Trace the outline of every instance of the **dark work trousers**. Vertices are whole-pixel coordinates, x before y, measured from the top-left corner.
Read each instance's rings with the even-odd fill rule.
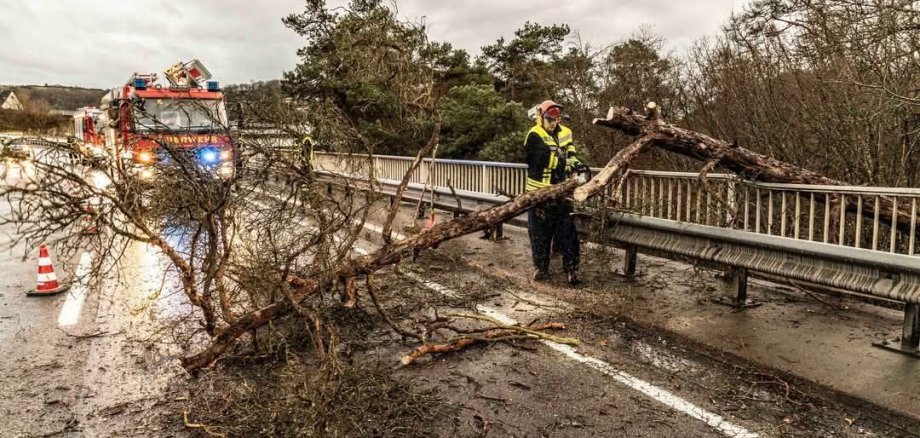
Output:
[[[528,230],[531,246],[533,263],[536,268],[545,271],[549,269],[551,243],[555,245],[557,250],[561,252],[563,259],[563,267],[566,272],[573,272],[578,270],[580,259],[580,245],[572,217],[573,205],[566,201],[548,203],[530,210],[528,214]]]

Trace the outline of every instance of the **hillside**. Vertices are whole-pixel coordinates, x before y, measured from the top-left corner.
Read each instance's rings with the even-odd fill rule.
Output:
[[[101,89],[61,86],[21,85],[0,85],[0,90],[12,89],[20,100],[28,107],[43,107],[48,109],[65,110],[73,110],[83,106],[98,105],[101,97],[106,91]]]

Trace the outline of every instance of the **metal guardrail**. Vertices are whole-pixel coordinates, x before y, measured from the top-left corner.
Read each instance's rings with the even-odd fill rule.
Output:
[[[526,165],[515,163],[508,163],[425,158],[409,180],[414,183],[427,184],[443,188],[452,187],[457,190],[498,195],[506,194],[517,195],[524,192],[526,172]],[[351,169],[370,169],[372,164],[376,178],[395,180],[399,181],[412,164],[414,157],[406,157],[375,155],[374,157],[316,152],[316,168],[339,172]]]
[[[607,216],[602,236],[626,248],[623,272],[629,277],[635,274],[638,248],[642,248],[689,257],[732,267],[732,274],[737,294],[731,304],[738,308],[750,307],[753,303],[747,299],[747,282],[748,270],[777,275],[784,278],[844,289],[855,292],[905,303],[902,333],[898,339],[875,342],[877,346],[920,357],[920,264],[915,257],[899,254],[889,254],[863,249],[846,248],[835,245],[760,234],[622,213],[610,212]]]
[[[0,143],[10,142],[7,144],[18,145],[38,146],[45,147],[55,147],[65,145],[67,144],[67,138],[49,137],[26,137],[14,136],[8,138]]]
[[[728,174],[709,174],[705,186],[700,182],[698,173],[630,170],[620,193],[621,206],[646,216],[803,240],[909,255],[920,253],[917,235],[920,230],[920,189],[847,186],[829,186],[763,183],[743,180]],[[412,182],[482,193],[516,195],[524,192],[526,164],[436,159],[429,159],[424,160],[412,177]],[[414,158],[378,155],[371,157],[317,152],[317,168],[333,171],[353,170],[358,162],[363,169],[373,169],[376,178],[400,180]],[[883,203],[893,206],[892,222],[881,221],[880,211]],[[909,217],[910,230],[906,233],[895,225],[899,217]],[[856,211],[839,207],[853,200],[858,206]],[[613,188],[605,195],[610,199]]]
[[[456,214],[463,214],[487,209],[504,203],[510,200],[507,196],[487,194],[464,190],[452,190],[448,188],[434,187],[436,188],[426,187],[424,184],[409,182],[403,195],[403,200],[420,201],[427,205],[432,205],[437,209],[449,211]],[[372,188],[363,177],[346,176],[340,173],[331,172],[324,170],[317,170],[318,179],[323,182],[340,184],[342,180],[347,178],[355,188],[363,190]],[[401,181],[386,179],[377,179],[374,185],[375,190],[384,195],[395,196]]]
[[[725,174],[709,175],[708,191],[697,180],[697,173],[632,171],[624,185],[623,199],[626,205],[640,211],[642,215],[610,213],[607,222],[615,224],[606,235],[613,241],[626,247],[624,273],[629,276],[635,273],[637,251],[641,247],[732,266],[737,294],[732,304],[738,307],[747,307],[747,275],[750,270],[852,291],[905,303],[902,336],[897,340],[880,342],[875,345],[920,357],[920,260],[908,254],[864,248],[851,248],[814,236],[815,208],[821,201],[820,196],[870,196],[909,197],[915,207],[920,189],[899,189],[747,183]],[[467,177],[453,193],[447,186],[436,187],[425,196],[433,196],[435,207],[460,212],[473,211],[506,202],[507,196],[475,190],[490,180],[485,177],[505,171],[512,175],[519,170],[522,181],[524,166],[504,163],[468,162],[453,160],[428,160],[414,177],[404,198],[417,201],[425,192],[424,180],[445,181],[449,177],[433,175],[443,165],[447,175],[466,172]],[[324,171],[325,178],[340,178],[343,172],[361,163],[376,174],[382,193],[393,195],[400,176],[408,170],[412,158],[398,157],[359,157],[329,154],[319,154],[316,167]],[[772,200],[775,191],[786,206],[790,196],[801,197],[809,193],[808,216],[801,216],[801,199],[796,200],[798,220],[786,222],[785,209],[779,209],[781,216],[777,221]],[[787,224],[794,224],[797,230],[810,230],[809,234],[787,230]],[[716,207],[713,200],[719,192],[726,194]],[[907,239],[910,254],[914,254],[913,239]],[[916,210],[914,206],[911,224],[916,225]],[[876,239],[880,222],[873,223]],[[760,201],[751,202],[751,190]],[[825,221],[824,237],[830,227]],[[800,221],[807,217],[807,229]],[[842,223],[848,218],[841,213]],[[476,180],[473,174],[484,175]],[[745,217],[736,216],[742,210]]]
[[[920,210],[920,189],[848,186],[777,184],[748,181],[726,175],[710,175],[708,187],[703,187],[696,173],[632,171],[624,188],[624,207],[648,216],[790,238],[908,255],[918,254],[917,233],[920,229],[918,214]],[[899,230],[897,225],[899,217],[909,218],[909,231]],[[885,206],[891,206],[891,221],[883,221],[880,213]],[[843,207],[849,203],[856,204],[856,209]]]

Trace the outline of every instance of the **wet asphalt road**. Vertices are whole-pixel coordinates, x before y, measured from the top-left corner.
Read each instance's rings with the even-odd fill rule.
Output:
[[[160,421],[155,417],[141,414],[145,407],[159,403],[166,391],[166,381],[181,373],[172,344],[154,332],[151,320],[179,309],[172,290],[161,287],[169,278],[158,254],[143,245],[131,245],[118,269],[109,276],[82,275],[97,257],[90,251],[84,251],[69,259],[58,259],[53,244],[49,246],[58,280],[71,285],[69,290],[53,296],[27,296],[25,292],[36,287],[38,249],[9,245],[16,231],[10,224],[0,228],[0,380],[0,437],[56,436],[77,437],[117,436],[159,436]],[[0,201],[0,215],[9,213],[10,205]],[[16,180],[16,175],[8,174],[4,183]]]
[[[73,326],[60,329],[58,322],[61,310],[67,298],[66,294],[44,297],[29,297],[24,292],[35,287],[38,251],[21,246],[9,247],[9,236],[16,232],[11,225],[0,227],[0,238],[4,242],[0,265],[3,280],[0,284],[0,376],[4,383],[0,388],[0,422],[4,426],[0,431],[0,436],[21,436],[63,430],[74,416],[71,408],[78,404],[77,400],[82,391],[82,379],[88,348],[67,333],[78,333],[93,326],[85,320]],[[72,261],[54,259],[56,272],[60,276],[65,273],[62,266]],[[84,307],[85,314],[91,314],[94,308],[92,302]],[[9,205],[0,202],[0,212],[9,212]],[[22,261],[24,253],[29,257]]]
[[[166,431],[155,409],[165,398],[175,398],[169,380],[183,374],[176,359],[181,351],[153,323],[182,314],[183,303],[160,255],[144,245],[132,245],[115,277],[95,278],[86,284],[86,294],[75,318],[60,315],[74,295],[67,293],[51,297],[27,297],[23,291],[35,285],[37,249],[5,246],[0,257],[0,379],[0,437],[41,436],[95,437],[183,435],[182,429]],[[530,355],[507,349],[490,349],[453,356],[446,365],[402,371],[436,384],[451,383],[462,389],[472,379],[478,382],[505,382],[510,370],[528,370],[505,392],[457,389],[458,401],[486,411],[498,399],[511,399],[509,390],[527,386],[542,404],[521,405],[521,412],[506,416],[505,433],[520,430],[511,421],[517,416],[538,417],[565,414],[565,420],[553,420],[555,426],[568,425],[569,432],[557,431],[557,436],[619,436],[605,427],[629,424],[633,433],[642,436],[779,436],[785,417],[779,414],[736,417],[711,400],[719,395],[681,382],[674,374],[706,383],[703,379],[729,375],[732,369],[715,364],[704,366],[673,353],[673,347],[619,341],[615,328],[586,326],[577,334],[583,339],[596,338],[594,347],[572,352],[546,345]],[[421,285],[441,294],[467,290],[483,281],[477,272],[457,276],[423,271],[417,273],[433,282]],[[483,302],[481,311],[502,310],[530,317],[542,308],[519,309],[520,290],[514,295],[502,293]],[[78,256],[71,260],[54,260],[57,273],[66,282],[80,263]],[[816,436],[854,436],[873,433],[868,429],[834,434],[823,428],[814,430]],[[589,407],[604,404],[597,413],[560,408],[584,400]],[[10,225],[0,227],[0,244],[16,231]],[[595,420],[611,409],[619,410],[613,422]],[[831,413],[837,421],[844,421],[845,407]],[[358,246],[371,251],[375,245],[364,239]],[[772,403],[771,395],[754,394]],[[9,206],[0,202],[0,212],[8,211]],[[597,428],[584,428],[594,422]]]

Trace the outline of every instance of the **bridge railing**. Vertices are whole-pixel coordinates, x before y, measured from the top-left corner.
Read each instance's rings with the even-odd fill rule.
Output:
[[[645,216],[844,246],[909,255],[919,254],[920,246],[917,237],[920,208],[920,189],[847,186],[826,186],[791,184],[777,184],[748,181],[726,174],[709,174],[704,185],[697,173],[630,170],[620,192],[620,206]],[[512,196],[523,193],[526,176],[525,164],[425,158],[412,177],[411,182],[480,193]],[[364,175],[372,167],[377,178],[399,180],[411,165],[413,158],[381,155],[369,156],[317,153],[317,168],[337,172],[360,169]],[[605,196],[610,200],[614,189],[611,184]]]
[[[522,164],[494,162],[425,158],[411,178],[410,182],[433,185],[439,187],[490,194],[516,195],[524,192],[527,165]],[[342,171],[356,168],[365,169],[372,163],[377,178],[400,180],[412,164],[413,157],[375,155],[371,158],[364,156],[327,153],[316,153],[317,168],[330,171]]]
[[[640,248],[697,259],[729,266],[737,295],[728,303],[739,309],[758,305],[747,298],[748,271],[782,276],[787,279],[847,290],[866,296],[904,303],[904,316],[900,338],[874,342],[876,346],[920,357],[920,265],[914,257],[919,189],[904,189],[755,183],[724,174],[710,175],[704,184],[696,173],[630,171],[621,187],[622,204],[636,214],[608,211],[598,236],[600,242],[615,243],[626,248],[622,273],[629,277],[636,273],[637,255]],[[474,211],[504,202],[507,197],[484,191],[490,181],[485,178],[504,171],[523,182],[523,166],[503,163],[443,161],[423,163],[404,194],[407,199],[419,200],[429,196],[435,207],[462,212]],[[357,181],[366,181],[367,174],[342,166],[360,164],[373,167],[376,183],[369,188],[392,196],[412,160],[403,157],[339,156],[326,154],[316,157],[320,175],[333,181],[345,174],[357,176]],[[447,190],[432,173],[439,167],[450,169],[446,173],[471,184]],[[910,211],[909,235],[899,231],[898,211]],[[886,201],[890,242],[887,248],[879,246],[885,227],[882,213]],[[422,181],[430,179],[437,186],[426,194]],[[862,208],[873,208],[866,225]],[[847,244],[857,247],[871,241],[870,248],[848,248]],[[871,238],[862,234],[868,228]]]
[[[732,175],[718,174],[709,175],[707,184],[702,184],[697,173],[663,172],[634,170],[630,172],[623,190],[624,206],[638,213],[659,218],[748,231],[763,234],[908,255],[918,254],[917,230],[920,205],[920,189],[849,186],[835,186],[763,183],[743,180]]]

